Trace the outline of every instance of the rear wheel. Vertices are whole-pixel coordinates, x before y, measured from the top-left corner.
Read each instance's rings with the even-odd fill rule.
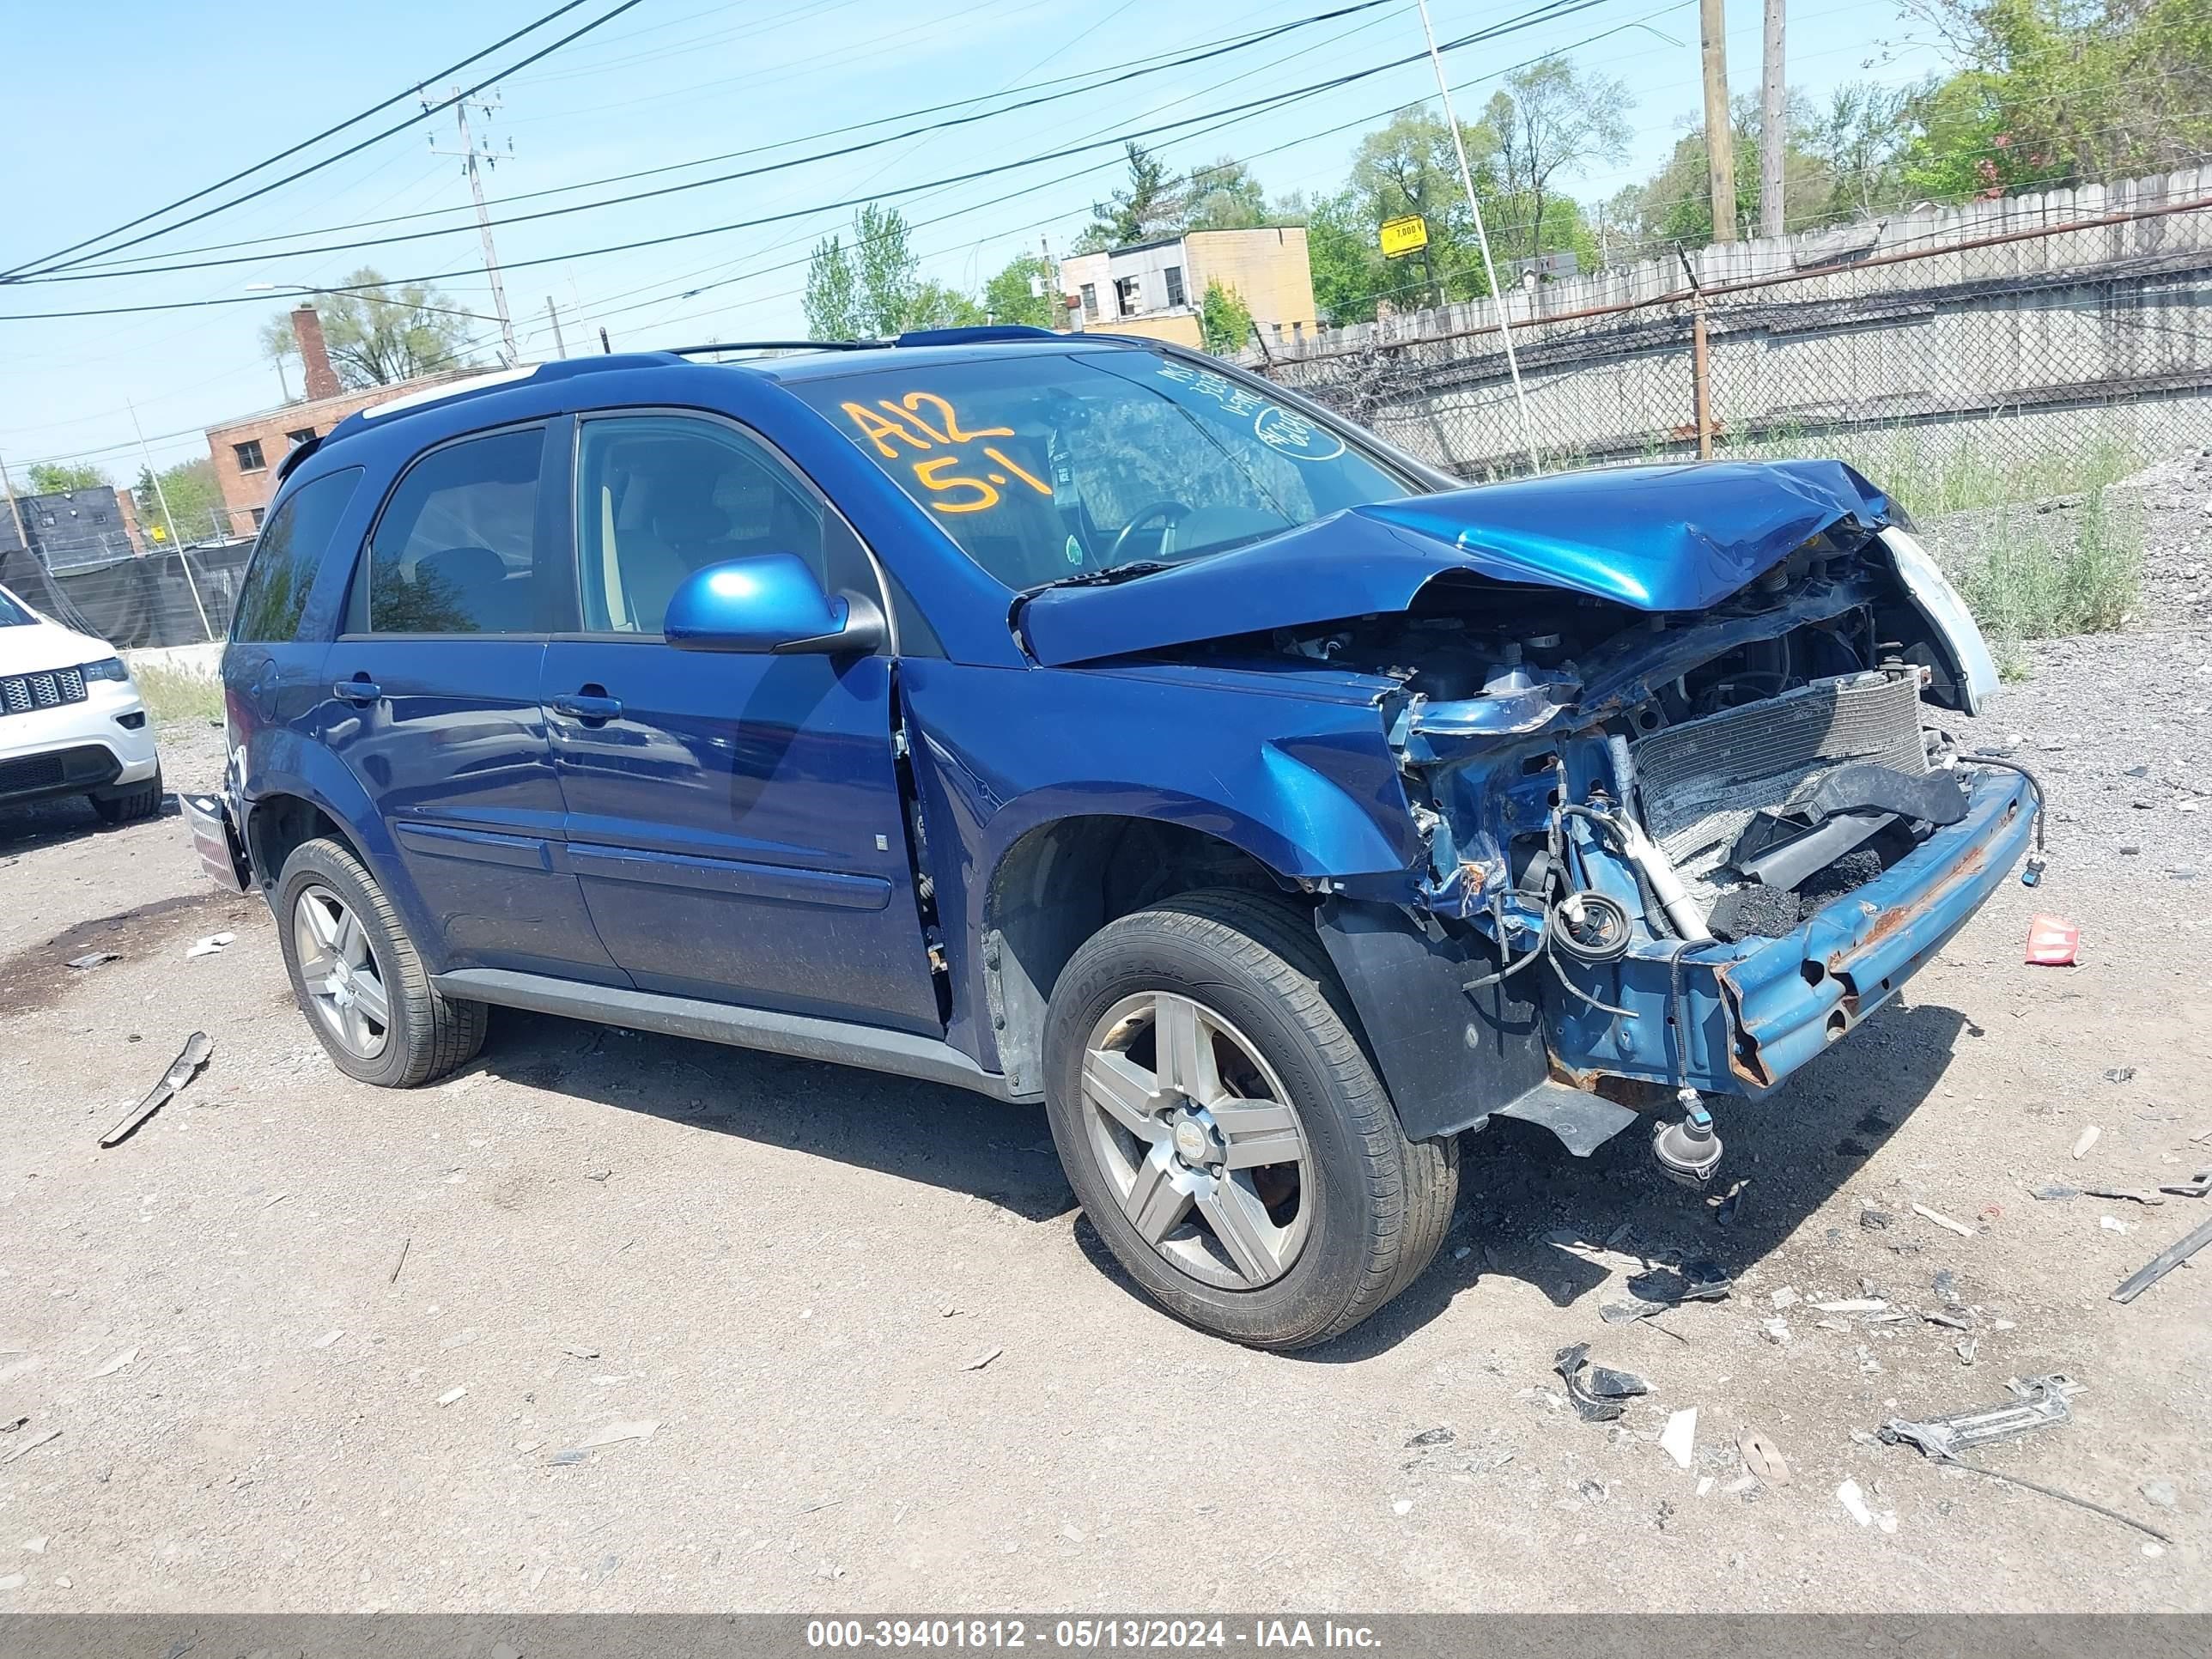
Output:
[[[88,799],[102,822],[111,825],[138,821],[158,816],[164,796],[164,783],[158,764],[154,775],[143,782],[90,793]]]
[[[301,844],[286,860],[273,902],[283,952],[300,1005],[334,1063],[349,1076],[382,1087],[410,1087],[433,1080],[462,1066],[481,1048],[488,1019],[484,1005],[445,998],[430,985],[428,972],[374,879],[345,848],[327,838]]]
[[[1307,918],[1282,903],[1237,890],[1190,894],[1111,923],[1078,951],[1055,987],[1047,1022],[1048,1105],[1056,1146],[1078,1196],[1104,1243],[1151,1297],[1196,1326],[1235,1340],[1273,1349],[1307,1346],[1347,1331],[1395,1296],[1426,1267],[1448,1227],[1457,1189],[1457,1139],[1409,1143],[1356,1035],[1350,1007]]]

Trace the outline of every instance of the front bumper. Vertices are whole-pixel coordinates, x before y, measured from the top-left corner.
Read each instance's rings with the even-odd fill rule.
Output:
[[[88,686],[84,702],[0,716],[0,802],[19,802],[100,787],[141,783],[153,776],[159,763],[155,732],[135,686],[127,684],[100,680]]]
[[[210,879],[229,892],[243,893],[250,889],[252,880],[250,864],[227,805],[220,796],[179,794],[180,809],[204,872]]]
[[[1788,936],[1696,946],[1680,958],[1680,998],[1689,1034],[1686,1054],[1675,1052],[1673,944],[1643,944],[1606,969],[1577,970],[1584,988],[1634,1015],[1622,1018],[1565,998],[1550,1032],[1555,1076],[1580,1088],[1596,1090],[1609,1078],[1672,1086],[1683,1079],[1703,1092],[1758,1096],[1768,1092],[1891,998],[1977,911],[2027,849],[2033,816],[2030,785],[2010,771],[1973,775],[1966,818],[1936,832],[1880,877],[1828,903]]]

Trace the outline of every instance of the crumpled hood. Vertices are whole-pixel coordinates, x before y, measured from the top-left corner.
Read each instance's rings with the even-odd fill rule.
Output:
[[[1668,465],[1576,472],[1361,506],[1239,549],[1110,586],[1052,588],[1032,596],[1020,610],[1018,624],[1038,661],[1058,666],[1215,638],[1406,609],[1426,581],[1449,570],[1583,593],[1646,611],[1695,611],[1725,599],[1815,535],[1848,519],[1871,532],[1893,519],[1888,498],[1850,468],[1832,460]]]

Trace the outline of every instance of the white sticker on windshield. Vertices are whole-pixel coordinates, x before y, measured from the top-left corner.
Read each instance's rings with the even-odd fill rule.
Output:
[[[1332,460],[1346,453],[1345,442],[1305,417],[1273,403],[1215,373],[1175,362],[1161,362],[1157,372],[1218,404],[1228,415],[1253,416],[1255,434],[1273,449],[1291,459],[1310,463]]]
[[[1346,445],[1337,434],[1322,429],[1308,418],[1272,404],[1261,410],[1255,420],[1255,434],[1270,447],[1292,459],[1307,463],[1332,460],[1346,453]]]

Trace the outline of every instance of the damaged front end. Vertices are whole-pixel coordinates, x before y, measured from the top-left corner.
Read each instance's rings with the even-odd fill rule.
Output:
[[[1675,1178],[1700,1184],[1720,1161],[1706,1094],[1763,1095],[1879,1007],[1969,918],[2026,850],[2039,804],[2028,777],[1960,753],[1921,720],[1923,699],[1972,713],[1995,689],[1985,647],[1954,595],[1901,526],[1838,516],[1725,598],[1692,611],[1642,609],[1586,590],[1438,580],[1404,613],[1278,640],[1286,648],[1388,673],[1403,690],[1388,708],[1391,740],[1430,856],[1417,902],[1433,941],[1468,952],[1463,990],[1479,1009],[1465,1047],[1505,1059],[1486,1099],[1462,1091],[1436,1129],[1478,1126],[1493,1111],[1541,1122],[1583,1156],[1649,1109],[1681,1109],[1654,1137],[1654,1154]]]

